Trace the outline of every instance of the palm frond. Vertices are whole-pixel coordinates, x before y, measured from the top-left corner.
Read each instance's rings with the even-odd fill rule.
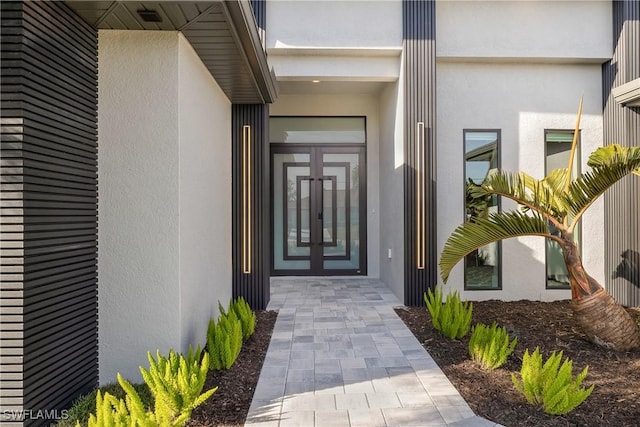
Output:
[[[554,222],[561,222],[566,212],[565,198],[556,193],[555,180],[551,186],[544,180],[540,181],[523,172],[516,173],[497,170],[489,175],[481,186],[473,190],[475,196],[481,196],[487,194],[494,194],[506,197],[513,200],[528,209],[533,210],[546,217]],[[557,180],[558,178],[554,175],[552,179]]]
[[[595,200],[618,181],[631,173],[635,173],[640,167],[640,147],[622,147],[615,144],[605,147],[601,147],[591,154],[587,164],[594,169],[581,175],[572,182],[565,197],[571,213],[574,219],[572,229],[577,221]]]
[[[535,212],[531,215],[516,211],[491,213],[487,219],[479,218],[474,222],[466,222],[456,228],[446,242],[440,258],[441,275],[444,282],[448,280],[449,275],[454,266],[469,253],[488,244],[508,238],[522,236],[541,236],[549,238],[559,239],[551,235],[545,219],[539,214]]]
[[[552,205],[557,211],[559,217],[565,216],[568,211],[568,206],[566,202],[564,188],[566,180],[569,179],[569,173],[567,168],[560,168],[551,171],[547,175],[541,182],[550,188],[551,192],[550,196],[552,199]]]

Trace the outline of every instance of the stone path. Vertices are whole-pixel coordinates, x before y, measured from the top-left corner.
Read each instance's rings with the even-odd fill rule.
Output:
[[[247,419],[246,426],[367,426],[467,426],[472,427],[497,426],[492,422],[476,416],[433,360],[395,313],[392,307],[402,305],[380,280],[353,278],[297,278],[272,278],[270,310],[278,310],[278,315],[272,337]]]

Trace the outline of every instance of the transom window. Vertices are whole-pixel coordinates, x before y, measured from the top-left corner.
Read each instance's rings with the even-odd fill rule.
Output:
[[[270,143],[338,143],[342,144],[357,143],[365,144],[366,140],[366,122],[365,117],[292,117],[276,116],[270,118],[269,127]]]

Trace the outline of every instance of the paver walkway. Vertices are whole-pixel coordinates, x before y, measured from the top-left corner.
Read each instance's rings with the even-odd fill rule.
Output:
[[[385,285],[376,279],[272,278],[270,310],[278,310],[278,317],[247,419],[246,425],[273,426],[367,426],[496,426],[493,422],[476,416],[433,360],[395,313],[392,307],[402,305]]]

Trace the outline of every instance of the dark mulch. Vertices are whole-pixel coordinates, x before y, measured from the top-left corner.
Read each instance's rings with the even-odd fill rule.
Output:
[[[257,322],[254,334],[243,345],[240,355],[232,367],[226,371],[209,371],[204,391],[217,386],[219,388],[210,399],[193,411],[191,420],[187,425],[192,426],[242,426],[245,421],[269,344],[277,313],[273,311],[256,311]]]
[[[573,320],[569,301],[549,302],[520,301],[516,302],[486,301],[474,303],[473,321],[488,324],[496,321],[518,337],[518,344],[515,351],[504,366],[490,373],[484,371],[471,361],[468,354],[468,337],[460,341],[453,341],[445,338],[432,328],[428,311],[424,308],[404,308],[395,310],[431,355],[476,413],[495,422],[508,426],[640,426],[640,350],[622,353],[610,351],[595,346],[587,341]],[[561,416],[546,415],[542,410],[527,403],[523,396],[516,392],[511,381],[511,373],[519,373],[523,354],[526,347],[532,351],[536,346],[540,347],[545,358],[554,350],[561,351],[574,361],[574,375],[588,365],[589,371],[584,386],[595,384],[595,389],[583,404],[571,413]],[[628,309],[640,321],[640,308]]]

